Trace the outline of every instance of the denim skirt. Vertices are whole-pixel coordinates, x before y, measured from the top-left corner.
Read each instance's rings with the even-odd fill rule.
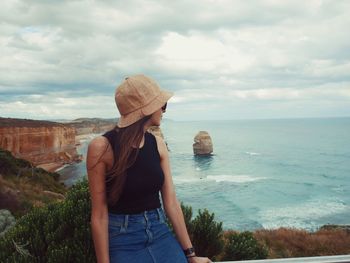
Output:
[[[165,215],[162,208],[159,208],[147,211],[137,214],[120,214],[108,213],[109,219],[108,227],[109,241],[109,249],[110,263],[183,263],[187,263],[187,260],[179,243],[173,235],[165,221]]]

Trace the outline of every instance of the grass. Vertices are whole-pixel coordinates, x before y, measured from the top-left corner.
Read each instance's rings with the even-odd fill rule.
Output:
[[[350,254],[350,231],[345,229],[321,229],[315,232],[309,232],[304,230],[289,228],[280,228],[273,230],[258,230],[254,232],[255,238],[260,242],[266,245],[269,249],[269,258],[303,257]]]

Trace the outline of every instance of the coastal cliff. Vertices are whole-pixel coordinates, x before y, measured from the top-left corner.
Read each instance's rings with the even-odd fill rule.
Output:
[[[76,135],[80,135],[101,133],[110,130],[114,128],[117,122],[117,119],[110,119],[90,118],[79,118],[68,123],[66,124],[70,127],[74,128],[76,131]]]
[[[47,121],[42,121],[22,119],[4,118],[0,118],[0,148],[10,151],[15,157],[24,159],[29,161],[35,165],[39,165],[51,163],[58,163],[62,164],[77,161],[80,159],[75,146],[75,140],[76,132],[75,128],[70,126],[59,123]]]

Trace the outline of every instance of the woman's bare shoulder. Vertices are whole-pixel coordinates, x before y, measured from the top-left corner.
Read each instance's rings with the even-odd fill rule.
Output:
[[[108,139],[104,136],[97,136],[89,143],[87,155],[87,164],[89,168],[92,165],[101,161],[106,165],[106,169],[109,170],[113,166],[114,160],[114,155],[112,147]]]
[[[110,144],[107,138],[103,136],[98,136],[91,140],[91,141],[88,146],[87,156],[87,160],[93,160],[97,159],[102,161],[108,163],[113,159],[113,152]]]
[[[109,143],[106,137],[102,136],[98,136],[94,138],[90,141],[90,142],[88,146],[88,150],[93,150],[92,154],[93,153],[96,153],[101,152],[105,150],[109,147]]]

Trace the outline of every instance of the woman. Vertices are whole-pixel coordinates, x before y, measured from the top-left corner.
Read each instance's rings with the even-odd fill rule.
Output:
[[[121,116],[116,127],[112,130],[92,140],[88,147],[87,162],[87,167],[92,206],[91,217],[91,225],[96,255],[98,263],[139,263],[155,263],[202,263],[211,262],[208,258],[197,257],[191,243],[185,224],[183,214],[175,193],[171,175],[167,148],[162,138],[147,132],[148,128],[152,126],[160,126],[162,115],[166,109],[167,102],[174,93],[161,90],[156,82],[150,78],[143,75],[135,75],[125,79],[116,90],[115,97],[116,104]],[[160,202],[159,193],[160,191],[164,209],[173,226],[177,238],[176,240],[165,223],[166,218]]]

